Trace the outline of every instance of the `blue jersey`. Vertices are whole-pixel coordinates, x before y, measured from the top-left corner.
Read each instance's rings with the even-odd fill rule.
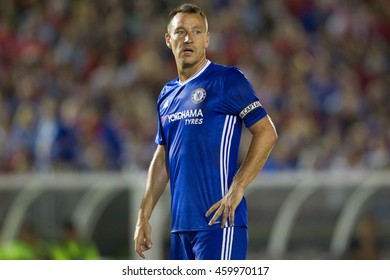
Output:
[[[250,83],[240,70],[234,67],[220,65],[207,61],[204,67],[189,79],[182,83],[178,78],[166,84],[162,90],[157,102],[158,118],[158,131],[155,143],[166,146],[171,192],[172,232],[207,230],[220,226],[221,218],[211,228],[208,223],[212,216],[204,217],[207,210],[227,193],[233,178],[238,169],[238,155],[242,126],[242,121],[248,128],[264,117],[267,113],[260,103]],[[235,226],[247,226],[247,210],[244,198],[237,208],[235,216]]]

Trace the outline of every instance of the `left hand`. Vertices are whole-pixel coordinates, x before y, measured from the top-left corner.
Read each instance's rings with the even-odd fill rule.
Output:
[[[244,189],[240,188],[236,185],[232,185],[227,194],[220,200],[209,208],[209,209],[206,213],[206,217],[208,217],[215,211],[213,216],[208,225],[211,226],[216,222],[218,218],[222,215],[221,228],[225,227],[228,217],[230,220],[230,226],[234,226],[235,212],[237,207],[243,198],[244,194]]]

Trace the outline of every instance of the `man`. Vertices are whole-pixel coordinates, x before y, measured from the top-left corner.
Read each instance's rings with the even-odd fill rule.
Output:
[[[162,90],[157,103],[159,123],[156,139],[158,146],[150,165],[145,192],[138,215],[134,238],[136,252],[144,259],[144,252],[152,248],[150,220],[153,209],[169,181],[171,189],[171,203],[172,221],[170,259],[245,259],[247,247],[247,212],[244,191],[263,166],[277,138],[274,127],[265,110],[261,105],[246,77],[236,68],[215,64],[206,59],[206,50],[209,44],[209,38],[207,18],[200,8],[191,4],[184,4],[169,13],[166,37],[166,44],[172,51],[175,58],[178,74],[178,78],[166,84]],[[242,120],[253,135],[247,155],[242,166],[238,169],[238,154]]]

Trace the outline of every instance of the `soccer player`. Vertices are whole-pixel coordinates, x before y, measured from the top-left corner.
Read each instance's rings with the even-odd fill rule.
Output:
[[[165,36],[166,44],[172,51],[176,62],[178,77],[164,86],[157,101],[158,119],[158,132],[155,140],[158,145],[149,168],[145,192],[138,215],[134,238],[136,252],[144,259],[144,252],[152,247],[150,219],[153,210],[169,181],[171,189],[171,210],[172,220],[170,254],[170,259],[245,259],[248,239],[247,228],[247,209],[244,197],[244,191],[263,166],[277,138],[277,134],[270,118],[258,99],[250,83],[239,69],[213,63],[206,58],[206,50],[209,44],[208,19],[199,7],[191,4],[183,4],[169,13],[167,31]],[[238,169],[238,154],[242,123],[246,126],[253,135],[248,152],[242,166]]]

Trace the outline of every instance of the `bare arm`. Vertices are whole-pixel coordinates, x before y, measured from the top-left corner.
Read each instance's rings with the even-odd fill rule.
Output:
[[[153,210],[165,189],[169,179],[168,170],[166,163],[166,153],[165,146],[159,145],[156,150],[149,168],[146,186],[146,190],[138,214],[138,218],[134,235],[135,250],[141,258],[145,258],[143,252],[152,248],[151,233],[151,229],[149,221]]]
[[[234,217],[236,208],[243,198],[245,190],[249,184],[256,176],[260,171],[264,165],[277,139],[277,135],[273,124],[269,116],[268,115],[250,127],[248,128],[253,135],[250,146],[243,164],[242,165],[235,176],[228,192],[221,200],[216,203],[207,211],[206,215],[207,217],[215,212],[209,224],[209,225],[213,225],[218,218],[222,215],[221,227],[223,228],[229,216],[230,220],[230,224],[234,224]]]

